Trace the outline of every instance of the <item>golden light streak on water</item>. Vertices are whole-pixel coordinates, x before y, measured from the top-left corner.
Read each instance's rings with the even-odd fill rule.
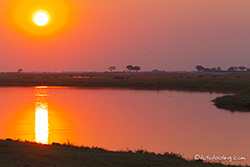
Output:
[[[35,139],[37,143],[48,144],[49,126],[48,118],[49,120],[48,113],[48,103],[46,98],[47,96],[47,88],[45,87],[39,87],[35,88],[39,91],[37,91],[36,113],[35,111]]]

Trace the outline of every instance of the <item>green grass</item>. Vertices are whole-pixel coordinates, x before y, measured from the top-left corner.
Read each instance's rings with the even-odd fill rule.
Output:
[[[190,161],[183,159],[180,155],[167,153],[163,154],[157,154],[148,152],[144,150],[128,151],[116,151],[118,152],[104,150],[104,149],[93,147],[92,148],[86,147],[81,147],[73,146],[69,143],[62,145],[59,144],[45,145],[27,142],[14,141],[9,139],[5,140],[0,140],[0,166],[3,167],[81,167],[125,167],[177,167],[223,167],[228,165],[205,163],[197,161]]]

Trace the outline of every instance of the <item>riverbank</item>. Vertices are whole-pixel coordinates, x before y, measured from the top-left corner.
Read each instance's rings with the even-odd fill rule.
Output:
[[[20,167],[76,167],[80,166],[89,167],[101,167],[106,166],[113,167],[122,167],[126,166],[133,167],[143,167],[147,166],[154,167],[161,167],[166,166],[170,167],[174,166],[185,167],[189,166],[196,167],[219,167],[230,166],[228,165],[217,164],[211,163],[205,163],[198,161],[189,161],[184,159],[179,155],[166,153],[162,155],[148,152],[143,150],[131,151],[120,151],[116,152],[112,151],[109,151],[99,148],[79,147],[68,144],[60,145],[61,144],[43,145],[34,143],[26,142],[14,141],[10,139],[5,140],[0,140],[0,161],[1,167],[19,166]]]
[[[250,111],[250,91],[250,73],[246,72],[232,72],[234,73],[224,72],[203,73],[195,72],[189,73],[179,72],[165,73],[161,72],[155,73],[150,72],[138,73],[123,72],[119,73],[0,73],[0,87],[7,87],[11,86],[14,87],[21,86],[25,87],[30,86],[71,86],[85,88],[115,88],[134,89],[157,90],[165,90],[196,91],[236,94],[231,96],[224,96],[213,100],[214,104],[219,108],[226,109],[232,111]]]

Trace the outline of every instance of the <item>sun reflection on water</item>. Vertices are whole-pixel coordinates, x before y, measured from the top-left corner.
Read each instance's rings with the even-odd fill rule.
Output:
[[[49,127],[48,116],[48,110],[47,93],[47,87],[36,87],[37,91],[37,95],[36,93],[37,99],[36,105],[35,120],[35,139],[37,143],[48,144]]]

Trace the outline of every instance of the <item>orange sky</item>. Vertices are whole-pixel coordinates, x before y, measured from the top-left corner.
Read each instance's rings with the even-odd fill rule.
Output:
[[[119,71],[125,70],[126,65],[132,64],[141,66],[143,70],[151,70],[155,69],[171,71],[174,70],[193,70],[197,64],[201,64],[207,67],[214,67],[221,66],[223,70],[231,66],[245,65],[250,68],[250,52],[249,48],[250,38],[250,13],[249,15],[250,2],[245,0],[174,0],[145,0],[141,1],[129,0],[107,0],[103,1],[99,0],[43,0],[0,0],[0,54],[1,58],[0,65],[0,71],[15,71],[20,68],[26,71],[106,71],[110,65],[115,65]],[[54,20],[48,29],[49,33],[41,35],[41,32],[48,32],[40,29],[37,33],[35,28],[22,20],[14,19],[14,15],[21,16],[33,6],[33,3],[41,3],[55,13]]]

